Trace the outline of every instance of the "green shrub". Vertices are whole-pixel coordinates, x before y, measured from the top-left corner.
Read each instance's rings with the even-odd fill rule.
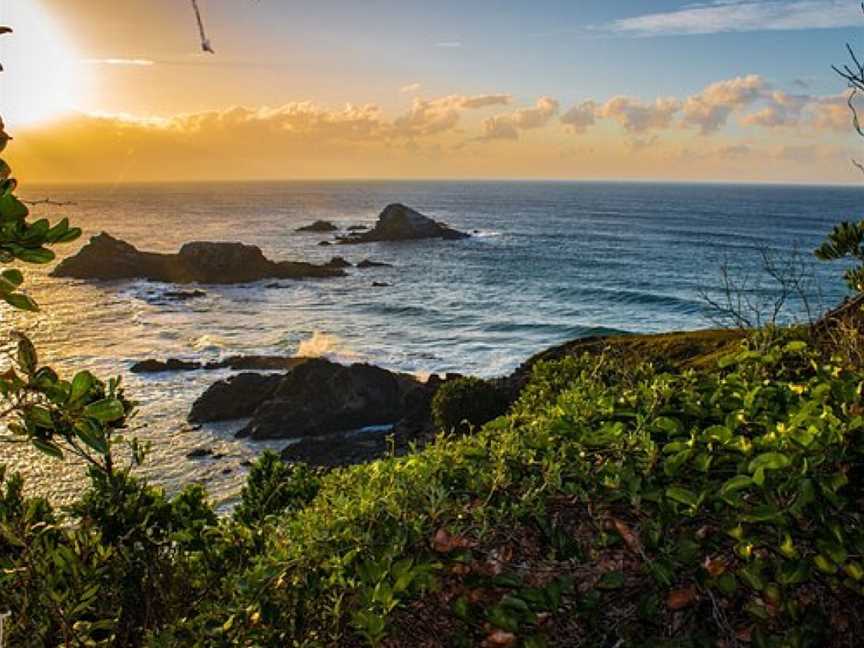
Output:
[[[241,494],[241,501],[234,511],[234,518],[242,523],[251,524],[263,521],[266,517],[302,507],[314,498],[318,491],[320,484],[319,473],[304,464],[286,464],[279,455],[271,451],[265,451],[253,465]]]
[[[447,432],[466,432],[473,427],[478,427],[504,414],[508,406],[507,398],[500,388],[488,381],[473,377],[465,377],[449,381],[439,387],[432,402],[432,414],[437,429]]]

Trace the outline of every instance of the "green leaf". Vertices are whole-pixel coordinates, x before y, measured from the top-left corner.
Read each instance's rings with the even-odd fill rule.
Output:
[[[16,269],[3,270],[0,274],[7,281],[11,284],[17,287],[23,284],[24,278],[23,273]]]
[[[2,295],[3,300],[16,309],[32,312],[39,312],[39,307],[33,299],[22,293],[8,293]]]
[[[110,423],[122,419],[125,415],[125,410],[123,404],[119,400],[110,398],[100,400],[85,407],[83,415],[91,417],[103,423]]]
[[[69,402],[74,403],[87,395],[94,383],[93,375],[88,371],[82,371],[77,373],[73,379],[69,396]]]
[[[17,246],[12,252],[17,258],[25,262],[36,264],[46,264],[52,262],[56,257],[54,252],[44,247],[34,248],[25,248]]]
[[[596,585],[600,589],[620,589],[625,583],[625,576],[623,572],[619,571],[611,571],[603,574]]]
[[[34,438],[32,441],[33,445],[39,450],[44,453],[58,459],[63,459],[63,452],[58,446],[53,443],[39,439]]]
[[[720,489],[720,496],[726,496],[736,492],[750,487],[754,485],[753,479],[751,477],[744,475],[738,475],[726,481]]]
[[[780,470],[786,468],[792,464],[791,459],[785,454],[777,452],[768,452],[760,455],[753,459],[749,465],[749,471],[754,473],[758,470]]]
[[[35,347],[29,339],[22,334],[19,334],[19,338],[17,352],[17,360],[19,365],[24,372],[28,374],[33,374],[38,364],[38,356]]]
[[[784,348],[785,353],[799,353],[805,350],[808,346],[807,342],[799,340],[789,342]]]
[[[75,423],[75,432],[79,439],[92,449],[100,454],[104,455],[108,454],[108,445],[101,430],[94,424],[91,421],[83,420]]]
[[[701,503],[701,498],[692,491],[678,487],[670,487],[666,489],[666,497],[672,500],[689,506],[693,508],[698,508]]]

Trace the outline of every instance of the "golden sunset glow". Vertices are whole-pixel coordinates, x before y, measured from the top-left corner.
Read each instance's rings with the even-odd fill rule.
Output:
[[[0,57],[6,70],[0,88],[0,103],[4,120],[11,128],[53,120],[67,114],[78,106],[86,90],[86,69],[81,64],[79,55],[54,17],[37,0],[12,0],[3,16],[4,22],[14,27],[14,34],[0,41]]]

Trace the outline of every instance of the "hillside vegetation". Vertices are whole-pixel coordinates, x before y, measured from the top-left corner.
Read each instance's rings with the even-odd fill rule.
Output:
[[[467,434],[444,436],[408,456],[322,473],[265,455],[252,470],[241,504],[230,518],[217,519],[198,487],[171,498],[120,470],[108,476],[93,467],[91,486],[72,510],[60,513],[43,500],[22,498],[18,477],[7,476],[0,506],[0,607],[16,611],[6,624],[13,645],[228,646],[737,646],[852,646],[864,629],[864,544],[862,474],[864,451],[864,372],[844,354],[832,353],[804,329],[763,332],[719,349],[710,344],[705,358],[686,354],[673,363],[641,362],[627,352],[652,339],[633,337],[535,362],[521,396],[507,415]],[[664,340],[684,349],[719,334],[697,333]]]

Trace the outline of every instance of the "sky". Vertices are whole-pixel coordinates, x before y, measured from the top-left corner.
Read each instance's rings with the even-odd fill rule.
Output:
[[[829,66],[848,62],[845,43],[864,45],[864,15],[858,2],[842,0],[725,0],[696,3],[667,0],[436,0],[198,0],[215,54],[202,53],[195,18],[189,0],[0,0],[0,21],[16,31],[0,38],[0,112],[15,139],[5,154],[18,176],[32,182],[104,182],[344,178],[564,179],[856,183],[862,178],[852,162],[864,144],[853,132],[844,83]]]

